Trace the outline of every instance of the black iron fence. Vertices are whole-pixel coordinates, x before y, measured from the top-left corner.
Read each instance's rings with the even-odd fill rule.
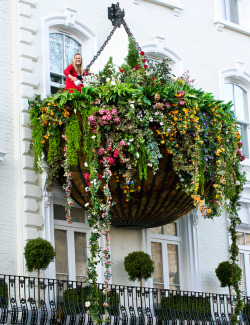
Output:
[[[111,285],[111,290],[108,294],[109,305],[107,309],[108,313],[105,316],[108,323],[116,325],[170,325],[185,324],[189,325],[194,324],[213,324],[219,325],[230,324],[230,316],[233,310],[234,302],[234,296],[219,294],[196,292],[156,289],[152,288],[117,285]],[[72,281],[65,281],[41,278],[18,276],[0,275],[0,324],[25,324],[32,325],[39,324],[43,325],[48,324],[81,324],[92,325],[93,323],[88,313],[88,309],[85,304],[88,300],[88,293],[89,287],[84,283]],[[244,297],[244,308],[239,320],[239,324],[250,324],[250,297]],[[100,318],[103,318],[104,310],[102,305],[106,294],[104,291],[104,285],[99,284]]]

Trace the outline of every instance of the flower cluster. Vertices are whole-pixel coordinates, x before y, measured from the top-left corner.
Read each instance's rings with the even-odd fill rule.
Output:
[[[164,60],[157,65],[151,65],[142,52],[131,56],[127,63],[116,71],[111,61],[95,79],[95,83],[83,88],[80,98],[78,93],[59,93],[43,101],[35,100],[31,106],[31,115],[35,153],[35,165],[39,160],[46,145],[52,153],[49,157],[53,157],[53,164],[64,165],[66,184],[64,188],[68,199],[67,218],[71,222],[70,213],[71,200],[70,196],[71,176],[69,160],[73,166],[80,162],[77,154],[83,151],[85,156],[84,175],[85,189],[92,198],[85,205],[89,213],[89,225],[92,229],[90,239],[91,256],[88,261],[88,280],[93,288],[89,298],[89,302],[92,315],[98,315],[98,301],[94,290],[97,280],[96,265],[103,260],[105,267],[105,280],[107,293],[109,288],[111,258],[109,253],[110,233],[110,208],[114,202],[109,184],[112,180],[116,182],[128,202],[135,192],[141,190],[140,183],[142,179],[147,179],[148,170],[157,173],[160,159],[167,156],[171,157],[173,169],[179,180],[175,185],[192,198],[194,205],[198,207],[203,215],[210,218],[219,216],[225,208],[231,219],[230,233],[232,238],[231,257],[234,266],[237,258],[235,227],[238,221],[237,210],[237,203],[245,181],[245,176],[241,169],[241,162],[244,158],[240,136],[230,104],[215,100],[212,94],[195,89],[187,73],[179,78],[173,78],[168,62]],[[62,123],[67,133],[64,155],[63,158],[60,148],[62,144],[58,136],[62,131]],[[240,307],[240,297],[238,281],[235,277],[234,287]],[[100,233],[105,237],[104,247],[99,246]],[[109,304],[107,295],[105,307]],[[101,190],[103,194],[103,198],[98,194]]]
[[[104,108],[104,106],[101,108],[99,110],[96,114],[90,115],[88,118],[88,123],[91,125],[92,129],[92,130],[95,134],[98,126],[99,126],[103,127],[107,125],[110,126],[113,124],[119,124],[120,122],[120,118],[121,117],[117,116],[117,109],[115,108],[106,108],[106,104]],[[95,102],[98,103],[98,100]]]

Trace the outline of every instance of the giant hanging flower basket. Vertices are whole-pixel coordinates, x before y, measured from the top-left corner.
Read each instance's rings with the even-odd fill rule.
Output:
[[[237,214],[237,202],[245,180],[240,163],[244,159],[242,155],[240,137],[230,105],[214,99],[213,95],[194,88],[187,74],[177,78],[172,77],[167,60],[154,67],[149,67],[143,52],[131,55],[130,51],[126,64],[117,70],[110,61],[98,75],[90,74],[81,93],[76,91],[72,93],[63,91],[42,100],[38,97],[30,102],[30,109],[36,170],[41,168],[44,149],[49,170],[47,185],[50,189],[56,179],[63,183],[67,198],[66,215],[68,222],[72,222],[70,212],[73,197],[76,202],[88,209],[89,215],[89,224],[92,230],[90,238],[91,256],[88,262],[88,277],[93,289],[87,305],[94,319],[98,319],[98,304],[96,292],[96,264],[102,260],[106,268],[105,274],[106,290],[109,290],[110,267],[111,261],[109,252],[110,224],[122,227],[144,228],[158,226],[171,222],[187,213],[197,206],[205,217],[219,216],[224,209],[228,212],[231,222],[230,230],[232,241],[230,250],[232,263],[237,264],[236,225],[239,221]],[[238,283],[240,279],[233,275],[233,281],[238,300],[234,315],[239,313],[241,305]],[[105,244],[102,248],[98,242],[102,233],[105,237]]]

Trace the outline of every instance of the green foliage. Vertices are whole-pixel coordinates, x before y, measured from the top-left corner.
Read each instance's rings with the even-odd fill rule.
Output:
[[[176,314],[181,311],[186,319],[186,314],[188,311],[192,319],[193,314],[193,310],[194,311],[208,315],[211,311],[210,300],[206,299],[207,298],[199,297],[182,296],[170,295],[172,296],[162,298],[161,303],[161,312],[162,314],[166,312],[167,312],[169,318],[171,321],[171,312],[169,311],[175,311]]]
[[[35,171],[43,172],[42,171],[42,159],[41,159],[44,146],[43,144],[43,140],[45,132],[44,127],[42,126],[38,117],[41,113],[41,106],[42,102],[40,98],[41,97],[37,95],[32,101],[29,101],[30,117],[31,122],[32,126],[32,134],[34,153],[34,163],[33,167]]]
[[[141,281],[142,279],[146,280],[151,277],[154,271],[154,263],[151,258],[148,254],[142,251],[136,251],[131,253],[130,253],[125,257],[124,261],[124,265],[125,269],[128,274],[131,281],[137,281],[135,280]]]
[[[64,291],[64,301],[67,314],[71,314],[71,310],[74,309],[78,315],[79,312],[79,305],[81,305],[85,308],[84,306],[86,301],[88,301],[89,289],[89,287],[82,287],[80,288],[68,289]],[[106,300],[109,302],[109,306],[115,306],[119,309],[119,296],[114,289],[107,293],[107,300],[106,297],[106,293],[100,290],[98,290],[98,303],[101,308],[102,312],[103,313],[104,313],[104,309],[103,304]]]
[[[78,163],[78,156],[77,154],[80,150],[81,132],[78,119],[76,116],[71,116],[73,117],[70,117],[69,121],[66,126],[66,136],[68,140],[68,163],[72,166],[76,166]]]
[[[98,73],[98,79],[100,83],[100,84],[104,85],[108,83],[112,78],[115,73],[114,65],[113,63],[113,59],[111,56],[108,61],[104,67],[103,70]]]
[[[139,65],[141,61],[140,60],[140,56],[137,48],[136,47],[134,42],[131,37],[129,37],[128,54],[125,60],[126,62],[132,70],[136,65]]]
[[[234,265],[228,261],[224,261],[219,264],[215,271],[216,275],[219,280],[221,284],[221,287],[227,287],[225,286],[231,287],[233,284],[233,280],[232,278]],[[237,265],[235,267],[237,278],[241,279],[242,272],[241,268]]]
[[[32,239],[28,241],[24,249],[24,254],[26,261],[26,267],[29,272],[31,272],[34,270],[38,270],[42,269],[45,270],[54,259],[56,255],[54,248],[49,241],[45,240],[41,238],[35,238],[37,239]]]
[[[4,307],[8,306],[8,286],[6,282],[2,279],[0,279],[0,307]]]

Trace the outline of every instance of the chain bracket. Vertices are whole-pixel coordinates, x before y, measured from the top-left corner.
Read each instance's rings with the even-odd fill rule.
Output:
[[[122,22],[121,19],[123,19],[125,15],[124,9],[122,10],[120,9],[119,2],[116,4],[112,4],[112,6],[110,7],[108,7],[108,20],[109,18],[112,22],[112,25],[115,26],[120,27]]]
[[[125,14],[124,9],[122,11],[119,5],[119,2],[115,3],[117,4],[112,4],[112,6],[108,8],[108,17],[112,22],[113,28],[109,35],[103,44],[100,49],[88,65],[87,64],[86,70],[90,70],[89,69],[95,61],[98,58],[113,35],[116,29],[121,26],[121,23],[129,37],[131,37],[135,44],[138,51],[142,51],[139,45],[133,35],[126,23],[124,19]],[[144,58],[148,58],[145,56],[144,54]]]

